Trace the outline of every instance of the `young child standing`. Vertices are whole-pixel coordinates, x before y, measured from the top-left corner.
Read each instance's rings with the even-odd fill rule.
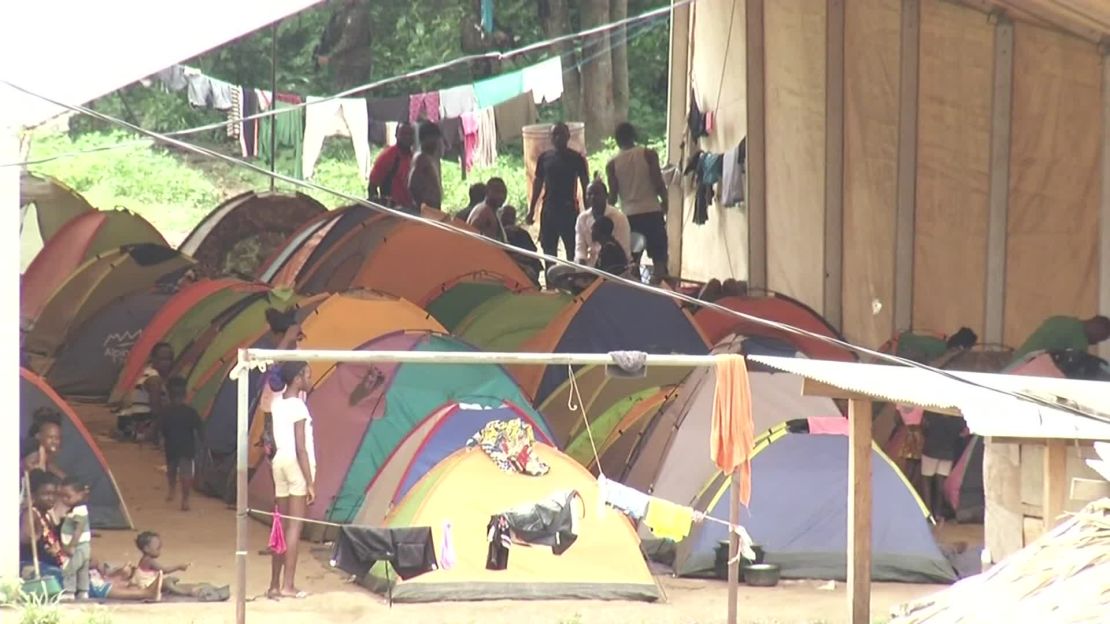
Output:
[[[61,538],[63,548],[68,556],[68,561],[63,569],[63,589],[62,600],[88,599],[90,584],[89,572],[91,557],[91,535],[87,502],[89,488],[74,477],[68,477],[62,481],[61,497],[68,510],[62,523]]]
[[[179,484],[181,493],[181,511],[189,511],[189,499],[192,487],[194,474],[194,460],[196,452],[196,439],[201,433],[201,422],[198,413],[190,406],[185,403],[186,381],[180,377],[173,377],[167,383],[168,405],[161,414],[162,433],[167,470],[168,487],[167,502],[173,501]]]

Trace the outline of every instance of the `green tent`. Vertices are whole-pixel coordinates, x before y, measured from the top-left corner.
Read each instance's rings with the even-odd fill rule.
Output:
[[[662,388],[658,386],[642,390],[626,397],[609,407],[602,413],[592,420],[589,432],[584,429],[572,439],[565,449],[566,454],[585,466],[590,466],[594,461],[594,446],[600,456],[605,450],[604,444],[620,423],[631,411],[637,404],[656,396],[661,392]]]
[[[555,317],[574,300],[570,295],[559,292],[526,292],[514,293],[506,292],[489,299],[474,309],[451,330],[453,334],[484,350],[491,351],[514,351],[543,328],[547,327]]]
[[[508,288],[503,282],[481,281],[463,281],[455,284],[427,304],[426,310],[449,331],[454,332],[457,325],[475,309],[492,298],[509,292]]]

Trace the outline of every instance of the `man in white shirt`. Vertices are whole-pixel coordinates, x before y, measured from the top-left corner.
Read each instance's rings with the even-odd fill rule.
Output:
[[[280,369],[280,376],[285,385],[284,393],[274,397],[270,405],[275,449],[271,464],[277,510],[286,518],[283,522],[286,552],[273,554],[271,584],[267,593],[271,598],[288,597],[303,597],[304,593],[297,590],[294,583],[302,521],[290,519],[305,517],[307,507],[315,500],[314,479],[316,466],[312,420],[304,398],[305,394],[311,387],[311,371],[306,362],[285,362]]]
[[[593,240],[592,231],[595,220],[602,216],[609,218],[613,223],[613,237],[622,248],[627,257],[631,257],[630,227],[628,218],[619,210],[607,202],[607,186],[599,179],[595,179],[587,188],[585,201],[589,209],[580,213],[577,218],[576,227],[575,262],[589,266],[596,266],[600,245]]]

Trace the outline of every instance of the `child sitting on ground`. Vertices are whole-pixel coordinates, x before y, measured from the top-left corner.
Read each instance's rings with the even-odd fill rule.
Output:
[[[172,377],[167,383],[168,406],[161,413],[161,423],[168,482],[167,502],[173,501],[179,484],[181,495],[181,511],[188,511],[194,473],[194,460],[196,453],[196,438],[201,434],[201,421],[195,409],[185,403],[186,381],[180,377]]]
[[[190,567],[189,563],[167,566],[163,566],[158,560],[161,554],[162,544],[160,536],[156,532],[144,531],[136,537],[136,544],[142,555],[131,578],[131,585],[139,587],[148,587],[159,579],[162,579],[162,592],[174,596],[188,596],[205,602],[227,600],[231,594],[228,586],[217,587],[207,583],[186,584],[181,582],[175,577],[169,575],[175,572],[184,572]]]
[[[61,528],[61,539],[63,548],[69,559],[63,569],[63,593],[60,598],[66,601],[75,599],[88,600],[90,585],[89,573],[91,556],[91,535],[87,502],[89,489],[75,477],[67,477],[62,482],[60,496],[67,509]]]

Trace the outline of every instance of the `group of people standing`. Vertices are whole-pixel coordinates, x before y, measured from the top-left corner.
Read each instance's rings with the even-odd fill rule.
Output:
[[[604,182],[598,174],[591,180],[588,162],[582,154],[570,147],[570,129],[564,122],[551,126],[551,148],[539,156],[525,220],[531,226],[540,207],[540,247],[546,255],[557,256],[560,241],[568,259],[621,276],[635,275],[645,249],[652,261],[654,282],[667,276],[668,244],[666,227],[667,191],[657,152],[637,144],[635,126],[626,122],[617,127],[614,136],[621,151],[607,163]],[[440,159],[442,133],[435,123],[424,123],[419,126],[419,152],[412,152],[417,133],[410,124],[398,125],[396,144],[382,151],[370,172],[369,197],[417,215],[422,206],[442,210],[443,195]],[[470,205],[456,215],[487,237],[533,252],[538,249],[529,232],[518,225],[516,208],[506,204],[508,190],[503,179],[496,177],[470,187]],[[536,278],[544,267],[536,258],[520,255],[517,261]],[[579,208],[579,190],[585,201],[585,210]],[[633,247],[633,233],[643,242]]]

